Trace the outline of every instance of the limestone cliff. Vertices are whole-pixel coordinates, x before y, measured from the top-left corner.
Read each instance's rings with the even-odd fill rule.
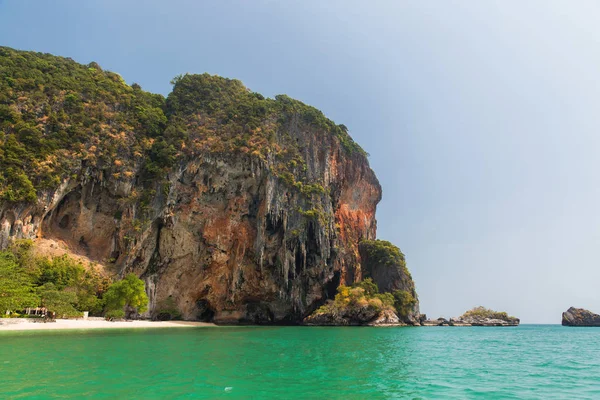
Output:
[[[103,71],[95,62],[85,67],[68,59],[0,47],[0,150],[0,164],[4,172],[0,179],[0,249],[16,238],[44,238],[64,242],[73,253],[84,255],[119,275],[133,271],[145,280],[150,302],[149,315],[158,315],[166,302],[175,305],[186,319],[213,320],[219,323],[296,323],[334,295],[338,286],[362,279],[359,241],[376,237],[375,211],[382,191],[362,149],[352,141],[344,125],[336,125],[317,110],[283,95],[270,100],[248,90],[238,81],[207,75],[187,75],[175,78],[173,91],[166,99],[143,91],[138,85],[127,86],[117,74]]]

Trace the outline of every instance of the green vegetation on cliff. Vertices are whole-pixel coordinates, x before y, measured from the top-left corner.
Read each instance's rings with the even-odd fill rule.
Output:
[[[19,51],[0,46],[0,199],[11,201],[35,201],[37,190],[57,187],[63,179],[74,173],[81,163],[120,175],[133,174],[135,164],[148,154],[152,146],[152,138],[160,135],[164,129],[167,121],[163,112],[164,97],[141,91],[138,86],[129,87],[118,74],[104,71],[95,63],[86,66],[77,63],[70,59],[39,53]]]
[[[380,293],[378,288],[371,278],[367,278],[362,281],[349,286],[342,285],[338,287],[336,297],[316,310],[315,314],[324,313],[336,316],[348,316],[357,315],[364,311],[376,315],[385,310],[395,311],[400,316],[404,318],[406,317],[414,305],[415,299],[406,291],[398,290],[392,293]]]
[[[242,152],[265,161],[277,176],[289,172],[291,185],[300,184],[302,193],[308,197],[323,194],[320,183],[307,181],[303,158],[292,131],[304,125],[336,138],[348,153],[366,154],[350,137],[345,126],[335,124],[316,109],[284,95],[269,99],[250,91],[239,81],[206,74],[179,76],[173,80],[174,87],[168,98],[143,91],[138,84],[127,85],[118,74],[102,70],[98,64],[81,65],[70,59],[40,53],[20,51],[0,46],[0,200],[12,202],[34,202],[41,190],[54,189],[66,178],[76,178],[85,167],[90,167],[115,180],[138,178],[146,190],[133,200],[148,204],[159,191],[158,184],[164,189],[166,173],[176,167],[179,160],[203,153]]]
[[[413,311],[417,303],[417,297],[414,282],[406,264],[405,257],[398,247],[388,241],[382,240],[363,240],[359,245],[359,249],[362,261],[362,268],[363,278],[372,278],[381,292],[389,292],[393,294],[395,301],[395,306],[399,316],[405,319]]]
[[[309,317],[310,324],[319,319],[314,316],[331,316],[333,321],[340,316],[351,320],[362,317],[378,315],[384,311],[394,311],[401,321],[405,322],[414,323],[418,313],[418,303],[414,283],[406,265],[405,257],[399,248],[387,241],[379,240],[362,240],[359,245],[359,250],[361,258],[361,268],[363,280],[350,286],[340,286],[334,300],[328,302]]]
[[[392,244],[391,242],[383,240],[364,240],[360,242],[361,249],[366,255],[364,269],[368,275],[375,265],[376,266],[381,265],[386,267],[398,269],[401,273],[410,278],[411,276],[406,265],[405,257],[398,247]]]
[[[339,316],[360,319],[356,317],[363,314],[372,317],[378,314],[385,309],[393,310],[394,298],[390,293],[379,294],[376,286],[372,281],[368,280],[349,286],[342,285],[338,287],[336,295],[334,299],[329,301],[324,305],[317,309],[313,315],[318,314],[327,314],[335,317]]]

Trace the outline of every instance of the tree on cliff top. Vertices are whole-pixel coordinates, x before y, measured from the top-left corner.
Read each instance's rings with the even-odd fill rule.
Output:
[[[147,310],[148,302],[148,298],[145,290],[145,286],[144,282],[131,272],[123,279],[112,284],[104,295],[105,308],[106,316],[114,318],[122,318],[126,311],[130,315],[136,312],[141,314]]]

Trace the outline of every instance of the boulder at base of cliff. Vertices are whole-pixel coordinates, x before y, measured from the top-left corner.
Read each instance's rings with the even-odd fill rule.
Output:
[[[600,327],[600,315],[596,314],[584,309],[578,308],[570,307],[567,311],[562,314],[562,326],[573,326],[596,327]]]

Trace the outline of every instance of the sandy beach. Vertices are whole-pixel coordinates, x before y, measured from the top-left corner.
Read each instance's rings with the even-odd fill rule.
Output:
[[[179,328],[202,327],[212,327],[217,326],[211,323],[186,321],[149,321],[145,320],[125,321],[118,321],[112,322],[101,319],[76,320],[66,319],[57,319],[56,322],[33,322],[21,319],[17,320],[5,319],[0,319],[0,332],[7,331],[53,330],[88,329],[143,328]]]

